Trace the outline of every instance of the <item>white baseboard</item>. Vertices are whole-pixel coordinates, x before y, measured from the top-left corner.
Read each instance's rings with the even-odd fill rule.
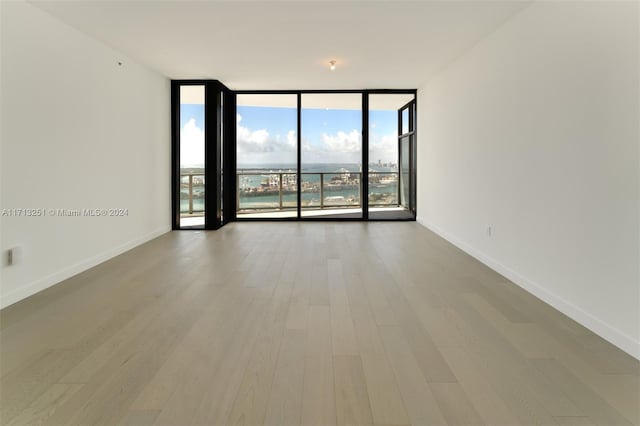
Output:
[[[542,286],[526,278],[504,265],[488,256],[446,231],[434,224],[418,218],[417,222],[459,248],[476,259],[504,276],[539,299],[548,304],[635,358],[640,360],[640,342],[636,340],[587,312],[551,292]]]
[[[56,284],[108,260],[133,248],[157,237],[171,230],[171,227],[164,227],[138,238],[134,239],[112,249],[106,251],[49,275],[37,280],[22,286],[15,290],[6,294],[2,294],[0,300],[0,309],[4,308]]]

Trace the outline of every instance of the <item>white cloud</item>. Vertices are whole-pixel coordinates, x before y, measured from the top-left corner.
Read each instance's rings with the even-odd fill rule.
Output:
[[[180,160],[181,166],[204,166],[204,131],[196,125],[195,119],[191,118],[181,130],[180,137]]]
[[[311,143],[307,140],[303,138],[302,143],[303,159],[303,163],[359,163],[361,160],[361,153],[362,145],[360,132],[355,129],[349,132],[339,131],[334,134],[329,134],[323,133],[320,137],[320,143]]]
[[[296,138],[294,130],[290,130],[284,139],[281,135],[272,136],[266,129],[252,130],[241,125],[242,118],[239,113],[237,116],[237,145],[239,153],[248,153],[285,152],[295,152],[296,146]]]
[[[351,153],[360,151],[362,146],[361,139],[361,133],[355,129],[348,133],[341,131],[334,135],[322,134],[321,138],[322,140],[324,150],[330,152],[334,152]]]
[[[237,138],[239,161],[249,163],[286,163],[294,161],[297,144],[296,130],[290,130],[284,135],[272,135],[265,129],[252,130],[241,125],[242,117],[238,113],[237,118]],[[361,132],[354,129],[349,132],[339,131],[334,134],[321,134],[321,144],[312,144],[306,139],[302,139],[303,162],[332,162],[356,163],[360,161],[362,142]],[[195,119],[190,119],[181,130],[181,140],[180,153],[182,166],[200,166],[204,164],[204,130],[197,126]],[[397,162],[397,136],[395,132],[387,135],[379,135],[372,131],[370,142],[370,162]]]
[[[290,130],[284,135],[279,134],[271,135],[268,130],[264,129],[253,130],[241,125],[242,119],[241,115],[237,113],[237,139],[238,161],[241,164],[263,164],[290,163],[295,162],[297,149],[297,139],[295,130]]]
[[[398,158],[397,145],[399,141],[395,132],[387,135],[379,135],[375,133],[371,133],[370,138],[370,162],[376,162],[380,160],[383,162],[397,162]]]
[[[290,147],[294,149],[296,149],[297,143],[296,133],[294,130],[290,130],[287,135],[287,142]]]

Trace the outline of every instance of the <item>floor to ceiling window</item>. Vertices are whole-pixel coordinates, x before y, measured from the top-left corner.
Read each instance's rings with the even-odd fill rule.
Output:
[[[223,204],[229,206],[229,201],[225,203],[223,197],[229,197],[229,193],[223,191],[223,183],[228,187],[228,182],[224,183],[223,176],[225,168],[229,170],[230,161],[225,161],[223,144],[235,142],[235,126],[224,125],[223,120],[228,120],[229,110],[235,111],[235,98],[225,86],[214,80],[171,81],[172,109],[172,163],[173,167],[172,186],[172,205],[173,213],[172,228],[177,229],[215,229],[223,225]],[[234,218],[235,210],[231,209],[227,211]]]
[[[412,219],[415,214],[415,206],[411,205],[407,196],[410,190],[408,183],[409,177],[415,174],[410,168],[410,152],[412,147],[408,137],[404,136],[409,134],[409,113],[413,111],[406,106],[414,101],[414,94],[370,94],[368,103],[369,109],[369,158],[368,191],[369,219]]]
[[[297,217],[298,196],[297,185],[297,96],[289,94],[239,94],[236,98],[237,107],[236,118],[236,135],[237,160],[236,175],[238,192],[237,205],[237,215],[245,218],[268,217]]]
[[[179,162],[180,184],[179,209],[179,227],[204,228],[205,201],[205,124],[204,120],[205,110],[205,85],[184,85],[179,88]]]
[[[214,229],[231,220],[322,220],[333,219],[356,220],[415,220],[416,167],[415,90],[291,91],[231,91],[217,81],[172,81],[173,116],[174,208],[174,229],[195,228]]]
[[[341,217],[362,218],[362,210],[362,94],[345,93],[310,94],[304,93],[302,97],[301,122],[301,175],[302,182],[301,217]]]

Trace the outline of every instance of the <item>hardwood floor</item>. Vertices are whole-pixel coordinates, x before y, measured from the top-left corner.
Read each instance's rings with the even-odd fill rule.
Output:
[[[4,425],[50,424],[81,425],[617,425],[640,424],[640,363],[415,223],[330,223],[235,223],[213,232],[189,231],[169,233],[0,312],[0,423]]]

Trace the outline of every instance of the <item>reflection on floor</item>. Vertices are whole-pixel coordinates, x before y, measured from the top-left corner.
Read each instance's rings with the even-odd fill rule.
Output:
[[[185,216],[180,218],[180,224],[179,224],[181,228],[199,227],[203,227],[205,222],[204,216]]]
[[[362,208],[348,209],[337,209],[308,209],[302,210],[302,218],[308,218],[337,219],[335,218],[355,219],[362,218]],[[369,208],[369,219],[376,220],[410,220],[415,218],[412,212],[403,207],[386,207],[382,208]],[[238,218],[247,219],[269,219],[296,218],[297,210],[283,210],[278,211],[243,213],[238,213]],[[184,216],[180,218],[180,228],[193,228],[204,227],[204,216]]]
[[[369,220],[411,220],[415,219],[415,214],[411,211],[405,208],[399,207],[400,208],[392,209],[387,208],[383,209],[369,209]]]
[[[341,218],[362,218],[362,208],[347,209],[343,208],[341,209],[337,208],[335,209],[303,209],[301,213],[303,218],[324,218],[328,219]],[[403,207],[386,207],[384,208],[369,208],[369,215],[370,219],[378,220],[391,219],[414,219],[413,213]],[[257,219],[296,218],[296,210],[288,210],[286,211],[280,211],[258,212],[238,214],[238,218]]]

